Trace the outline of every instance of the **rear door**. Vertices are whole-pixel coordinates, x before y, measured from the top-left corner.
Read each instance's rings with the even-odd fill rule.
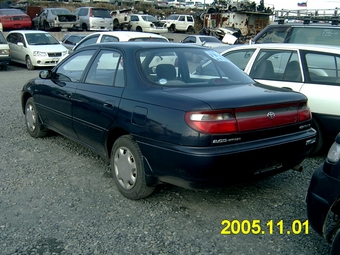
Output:
[[[125,86],[125,77],[122,54],[120,52],[109,49],[102,49],[95,57],[83,83],[79,84],[74,94],[73,115],[73,125],[76,133],[81,141],[94,149],[101,154],[105,154],[105,141],[107,133],[114,121],[120,102],[122,93]]]

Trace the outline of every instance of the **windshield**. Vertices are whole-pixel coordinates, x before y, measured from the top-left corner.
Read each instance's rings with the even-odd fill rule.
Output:
[[[60,44],[58,40],[50,34],[48,33],[28,33],[30,34],[26,34],[26,39],[28,44],[31,45],[43,45]]]
[[[145,21],[153,22],[158,21],[154,16],[149,15],[146,15],[142,16],[142,19]]]
[[[171,48],[171,47],[167,50],[151,49],[143,50],[138,53],[140,62],[139,64],[144,76],[153,83],[163,86],[195,86],[199,85],[204,86],[219,86],[243,84],[250,84],[255,82],[241,70],[231,62],[213,50],[198,48],[178,48],[180,47]]]
[[[71,14],[71,12],[69,10],[65,9],[53,9],[52,12],[54,15],[67,14]]]

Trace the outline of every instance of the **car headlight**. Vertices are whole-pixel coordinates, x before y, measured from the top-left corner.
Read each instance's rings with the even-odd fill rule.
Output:
[[[45,57],[49,55],[45,52],[38,51],[34,51],[33,54],[33,56],[40,57]]]
[[[9,55],[10,54],[10,50],[8,49],[2,49],[4,50],[0,50],[0,55]]]
[[[339,161],[340,157],[340,144],[339,144],[336,142],[334,142],[328,152],[327,159],[330,163],[337,163]]]
[[[62,54],[62,56],[66,56],[68,53],[68,51],[63,51]]]

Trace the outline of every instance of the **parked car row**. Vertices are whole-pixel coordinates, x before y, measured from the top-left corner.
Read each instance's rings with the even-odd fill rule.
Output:
[[[160,20],[153,16],[148,14],[126,14],[120,15],[119,11],[113,12],[105,8],[97,7],[78,7],[73,13],[65,8],[47,8],[42,10],[36,17],[31,20],[29,16],[20,10],[12,9],[0,9],[0,20],[3,24],[3,29],[8,30],[33,28],[37,30],[43,30],[47,31],[54,30],[66,30],[73,29],[87,31],[108,31],[124,27],[121,25],[126,25],[127,29],[141,32],[164,33],[171,31],[182,31],[195,32],[195,25],[193,15],[171,15],[166,19]]]

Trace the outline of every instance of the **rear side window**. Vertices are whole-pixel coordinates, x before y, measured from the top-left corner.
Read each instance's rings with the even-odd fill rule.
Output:
[[[322,53],[311,52],[307,52],[305,55],[305,59],[307,66],[308,70],[309,80],[311,83],[324,84],[328,84],[340,86],[340,56],[336,56],[328,54]]]
[[[91,44],[95,44],[97,41],[99,37],[99,33],[98,35],[96,35],[86,39],[80,43],[76,46],[75,50]]]

